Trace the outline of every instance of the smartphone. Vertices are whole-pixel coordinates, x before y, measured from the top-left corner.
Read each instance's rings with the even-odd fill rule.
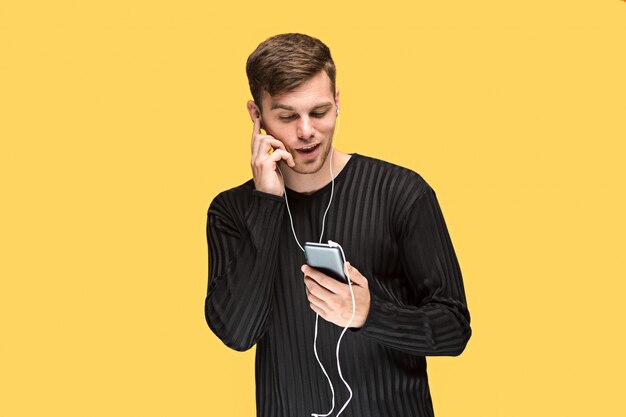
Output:
[[[323,243],[305,242],[305,251],[306,263],[310,266],[331,277],[343,283],[348,283],[348,281],[343,268],[343,261],[341,252],[339,247]]]

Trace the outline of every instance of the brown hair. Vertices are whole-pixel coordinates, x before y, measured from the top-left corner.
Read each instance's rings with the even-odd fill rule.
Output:
[[[246,71],[252,96],[257,105],[261,108],[261,97],[264,90],[272,96],[293,90],[324,69],[331,82],[331,93],[335,94],[335,86],[336,70],[329,48],[318,39],[307,35],[296,33],[288,33],[274,36],[262,42],[248,58],[246,66]]]

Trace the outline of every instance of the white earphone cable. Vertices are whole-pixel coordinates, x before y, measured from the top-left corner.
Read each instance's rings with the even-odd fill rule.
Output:
[[[339,247],[341,251],[343,260],[344,268],[348,281],[352,299],[352,315],[348,323],[342,332],[338,340],[336,348],[336,355],[338,370],[340,377],[350,393],[349,397],[337,414],[337,417],[343,412],[352,398],[352,391],[349,385],[344,378],[341,370],[339,358],[339,352],[341,340],[352,322],[354,318],[356,308],[354,294],[352,287],[352,283],[345,265],[346,261],[345,255],[342,247],[338,244],[329,240],[329,244]],[[335,394],[332,382],[319,357],[316,346],[318,331],[318,326],[319,314],[316,313],[314,340],[314,345],[313,345],[315,356],[319,365],[328,381],[332,396],[332,405],[330,411],[325,414],[310,413],[312,417],[327,417],[332,413],[335,407]],[[325,220],[333,199],[334,189],[334,179],[332,161],[334,150],[331,144],[330,157],[331,193],[328,205],[324,213],[322,221],[322,227],[319,242],[322,243],[325,227]],[[297,237],[294,226],[292,214],[289,206],[284,176],[277,163],[277,168],[283,180],[283,190],[291,227],[294,238],[300,249],[305,252]],[[337,107],[337,128],[334,136],[335,142],[339,132],[340,120]]]
[[[339,352],[341,340],[355,317],[356,307],[354,294],[352,286],[352,281],[349,275],[348,269],[346,265],[346,261],[345,254],[342,247],[338,244],[330,240],[329,241],[330,246],[335,246],[340,249],[342,256],[344,268],[344,272],[347,278],[351,294],[352,302],[352,314],[350,319],[340,335],[337,343],[336,352],[337,365],[339,374],[344,384],[347,388],[350,394],[348,400],[344,404],[337,414],[337,417],[344,411],[348,404],[351,400],[353,395],[351,388],[343,376],[339,360]]]

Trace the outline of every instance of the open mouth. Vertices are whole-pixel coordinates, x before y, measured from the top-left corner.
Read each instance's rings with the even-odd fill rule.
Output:
[[[318,147],[319,146],[319,142],[318,144],[314,144],[309,146],[297,149],[298,152],[301,152],[307,154],[314,152]]]

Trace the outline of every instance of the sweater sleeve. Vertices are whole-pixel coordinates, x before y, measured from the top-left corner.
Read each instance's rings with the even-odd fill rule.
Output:
[[[278,241],[277,237],[278,229],[283,217],[284,199],[254,190],[251,204],[245,208],[244,218],[236,222],[234,217],[237,210],[221,195],[215,198],[209,207],[206,231],[207,235],[209,271],[207,295],[205,301],[205,316],[208,326],[223,343],[235,350],[244,351],[251,348],[262,336],[266,330],[272,305],[272,291],[275,278]]]
[[[369,313],[363,327],[357,332],[372,338],[389,347],[421,356],[455,356],[462,353],[471,336],[470,317],[466,302],[461,272],[443,216],[434,191],[430,186],[414,201],[403,220],[403,225],[399,243],[401,262],[408,285],[421,301],[413,305],[398,305],[372,293]]]

